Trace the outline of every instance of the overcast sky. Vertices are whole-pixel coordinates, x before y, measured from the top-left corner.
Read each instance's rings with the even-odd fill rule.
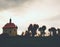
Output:
[[[40,25],[40,26],[45,25],[48,27],[48,28],[53,26],[58,28],[59,26],[60,28],[60,0],[0,0],[0,30],[2,33],[2,28],[8,21],[9,23],[9,19],[12,18],[12,22],[14,22],[18,27],[18,34],[21,34],[21,32],[27,30],[28,25],[31,23],[36,23]]]

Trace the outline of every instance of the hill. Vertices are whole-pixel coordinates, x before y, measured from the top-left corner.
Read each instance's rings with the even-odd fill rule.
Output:
[[[3,35],[0,35],[0,47],[60,47],[60,37],[58,36],[46,37],[24,37],[18,36],[12,37],[5,35],[7,36]]]

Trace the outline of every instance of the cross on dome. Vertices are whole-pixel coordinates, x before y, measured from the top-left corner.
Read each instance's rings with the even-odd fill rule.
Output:
[[[10,24],[12,20],[10,17]]]

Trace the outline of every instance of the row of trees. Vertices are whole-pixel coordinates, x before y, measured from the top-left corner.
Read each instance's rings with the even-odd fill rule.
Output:
[[[41,35],[39,36],[44,36],[45,34],[45,30],[47,29],[45,25],[44,25],[41,27],[40,28],[38,24],[33,24],[35,25],[30,24],[27,31],[26,30],[25,35],[24,34],[24,32],[22,32],[22,36],[31,36],[33,37],[37,34],[37,30],[40,31]],[[50,36],[51,36],[51,32],[53,32],[53,36],[56,36],[57,34],[56,32],[58,31],[58,35],[60,34],[60,29],[59,28],[57,29],[54,27],[52,27],[47,30],[50,32]]]

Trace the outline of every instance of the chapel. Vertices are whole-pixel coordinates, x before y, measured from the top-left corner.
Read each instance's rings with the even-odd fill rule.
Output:
[[[11,20],[10,18],[9,23],[5,24],[3,27],[3,35],[5,33],[9,35],[10,36],[16,36],[17,35],[17,31],[18,27],[13,23],[12,22],[12,18]]]

